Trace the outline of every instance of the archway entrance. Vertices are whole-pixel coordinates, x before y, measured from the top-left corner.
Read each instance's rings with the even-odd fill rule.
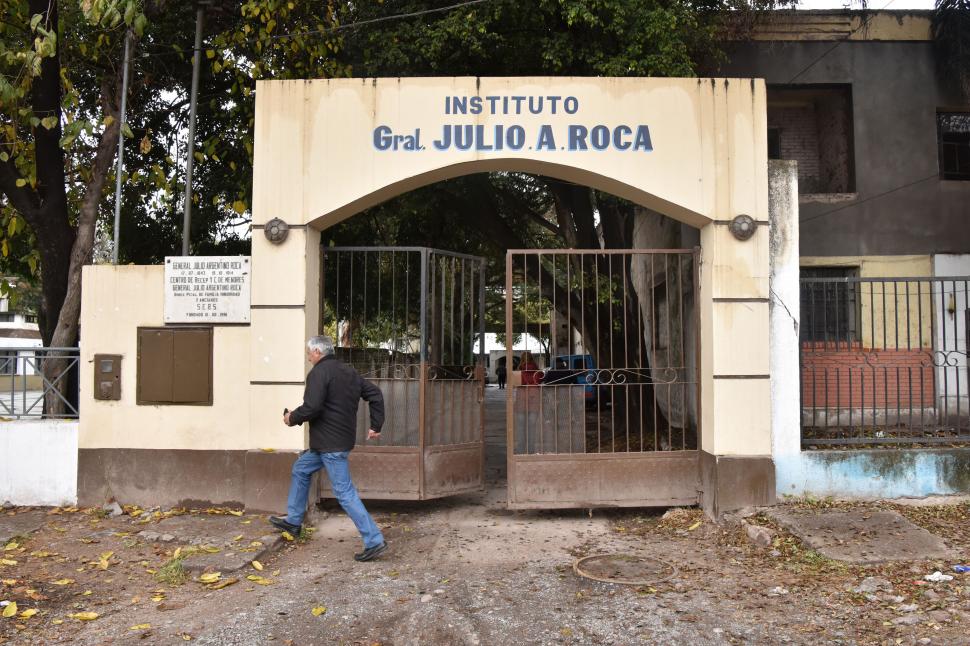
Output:
[[[611,440],[609,455],[627,454],[626,468],[612,467],[595,472],[560,453],[532,452],[526,436],[524,453],[515,453],[516,430],[512,429],[513,462],[520,475],[533,468],[536,480],[511,503],[550,507],[588,504],[657,504],[699,499],[712,514],[741,505],[770,503],[773,499],[768,358],[768,298],[767,161],[764,84],[757,80],[717,79],[424,78],[262,82],[258,83],[253,208],[255,229],[277,217],[290,224],[290,238],[281,248],[257,235],[253,239],[252,399],[263,402],[287,401],[299,392],[303,377],[300,346],[282,349],[274,341],[282,333],[295,340],[320,331],[321,283],[320,231],[394,196],[441,180],[479,172],[525,172],[603,190],[701,230],[698,260],[688,251],[694,285],[696,363],[654,355],[647,368],[613,360],[606,367],[591,332],[579,325],[581,339],[563,352],[546,350],[540,370],[555,371],[557,358],[568,362],[560,377],[574,381],[534,388],[537,404],[570,411],[578,392],[604,392],[598,415],[582,412],[584,435],[621,409],[632,418],[655,405],[667,419],[624,451],[634,422],[626,423],[622,444]],[[650,447],[649,454],[680,455],[690,476],[668,490],[669,474],[629,457]],[[653,392],[660,385],[682,390],[680,409],[652,394],[631,404],[633,385]],[[548,482],[556,468],[566,472],[562,479],[587,482],[592,492],[573,494]],[[623,262],[629,274],[643,265],[644,249],[633,248]],[[524,331],[563,315],[555,308],[526,322]],[[636,330],[644,346],[673,344],[677,335],[653,339]],[[728,225],[745,215],[751,235],[735,236]],[[579,382],[608,374],[624,377],[626,384]],[[253,410],[252,429],[257,429],[271,421],[261,408]],[[655,313],[656,303],[637,302],[641,315]],[[613,298],[595,290],[582,299],[589,302]],[[297,277],[283,286],[275,278],[281,275]],[[541,423],[537,439],[549,432]],[[528,430],[530,406],[523,419]]]

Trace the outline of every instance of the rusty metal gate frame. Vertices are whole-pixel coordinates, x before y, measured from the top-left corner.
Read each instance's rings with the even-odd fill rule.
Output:
[[[701,436],[700,333],[699,307],[700,283],[700,248],[688,249],[539,249],[509,250],[506,257],[506,364],[510,378],[507,390],[507,411],[508,507],[512,509],[531,509],[691,505],[699,503],[700,493],[699,441]],[[539,264],[543,255],[609,256],[643,254],[690,255],[693,278],[694,328],[695,374],[694,385],[696,434],[693,446],[674,450],[643,451],[642,430],[640,452],[629,451],[630,441],[627,437],[627,452],[586,453],[569,453],[515,453],[515,400],[517,387],[512,379],[514,326],[513,317],[515,291],[513,257],[539,256]],[[684,327],[681,349],[684,374],[689,374]],[[685,439],[690,423],[686,398],[682,410]],[[556,437],[561,433],[558,412],[555,417]],[[681,321],[686,326],[683,309],[681,292]],[[572,362],[572,345],[568,352],[567,362]],[[680,382],[686,390],[691,382],[685,380]],[[574,334],[571,325],[566,334]],[[615,437],[611,448],[616,448]]]
[[[358,444],[349,457],[355,483],[362,498],[394,500],[424,500],[483,490],[484,484],[484,350],[485,258],[424,247],[322,247],[321,252],[321,330],[325,329],[327,282],[327,256],[336,256],[335,264],[339,266],[339,254],[360,254],[365,258],[378,254],[391,254],[393,266],[395,254],[409,254],[420,257],[420,281],[417,289],[420,320],[417,363],[387,364],[387,375],[377,377],[362,370],[362,375],[377,384],[385,394],[386,422],[382,441],[397,442],[397,437],[387,432],[397,404],[404,400],[404,445],[374,445],[364,441],[368,425],[366,404],[362,402],[358,415]],[[477,333],[471,325],[468,330],[469,339],[477,339],[480,350],[468,349],[474,365],[439,365],[433,361],[445,352],[440,346],[433,353],[435,329],[431,316],[440,310],[440,342],[443,346],[447,314],[454,329],[455,276],[461,274],[461,307],[466,303],[465,270],[470,270],[468,300],[471,308],[470,324],[477,318]],[[326,478],[318,478],[319,498],[333,498]],[[417,388],[417,420],[413,419],[408,406],[415,384]],[[451,287],[451,311],[446,311],[444,302]],[[412,424],[417,432],[414,440],[408,439]],[[339,283],[340,277],[335,273],[328,278]],[[353,349],[338,348],[338,357],[342,350],[348,350],[352,360]],[[451,274],[439,264],[451,264]],[[459,346],[466,340],[463,326]],[[353,263],[351,259],[351,290],[353,279]],[[474,405],[468,406],[473,391]]]

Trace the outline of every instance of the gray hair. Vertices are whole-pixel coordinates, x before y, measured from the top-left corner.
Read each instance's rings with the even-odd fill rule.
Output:
[[[312,336],[307,342],[307,348],[312,351],[315,350],[320,352],[324,356],[330,356],[335,354],[334,342],[330,337],[324,336]]]

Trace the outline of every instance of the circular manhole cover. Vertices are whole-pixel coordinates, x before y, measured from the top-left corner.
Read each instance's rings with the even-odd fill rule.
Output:
[[[594,580],[603,582],[633,585],[647,585],[659,583],[672,577],[676,572],[674,566],[654,558],[625,554],[600,554],[585,557],[578,560],[574,563],[573,570],[580,576]]]

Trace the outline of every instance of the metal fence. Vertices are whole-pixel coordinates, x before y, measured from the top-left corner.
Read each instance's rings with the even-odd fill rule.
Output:
[[[801,355],[802,443],[804,448],[825,448],[834,446],[929,445],[970,443],[970,409],[967,366],[970,277],[898,278],[864,278],[845,276],[801,278]]]
[[[386,446],[416,446],[420,443],[450,444],[479,440],[480,397],[476,391],[483,377],[478,369],[484,342],[484,260],[478,257],[420,247],[336,247],[323,249],[324,280],[321,329],[336,339],[337,355],[384,390],[387,416],[381,443]],[[358,440],[363,441],[367,429],[366,408],[362,406]]]
[[[509,352],[506,359],[514,368],[509,397],[510,441],[514,455],[640,453],[697,449],[697,332],[694,283],[696,256],[695,250],[562,250],[509,251],[507,287],[507,334],[511,341],[528,352]]]
[[[17,419],[34,418],[63,419],[74,419],[78,417],[77,373],[79,358],[79,348],[0,348],[0,417]]]

